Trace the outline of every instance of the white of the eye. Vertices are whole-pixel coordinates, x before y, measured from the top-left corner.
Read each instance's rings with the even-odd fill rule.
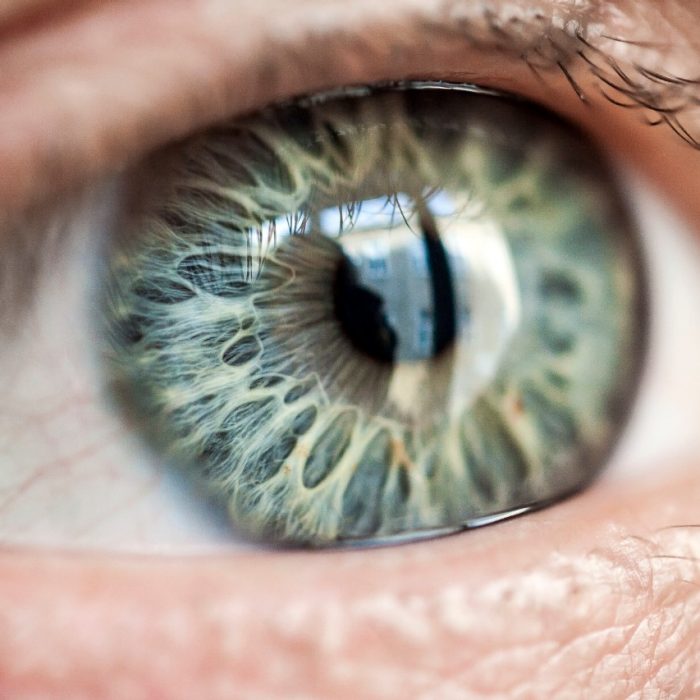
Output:
[[[663,468],[700,456],[700,431],[697,426],[700,413],[700,363],[697,358],[700,345],[700,314],[697,309],[700,298],[700,240],[663,200],[649,184],[633,173],[622,170],[622,179],[640,226],[648,261],[651,308],[651,327],[647,364],[631,420],[606,472],[606,478],[627,478],[629,474]]]

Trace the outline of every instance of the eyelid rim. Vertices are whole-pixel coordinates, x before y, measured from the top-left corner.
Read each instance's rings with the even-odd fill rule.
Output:
[[[340,97],[345,98],[360,98],[369,96],[376,92],[380,92],[386,89],[401,91],[414,90],[441,90],[499,97],[505,97],[509,99],[520,99],[519,95],[507,94],[502,91],[468,83],[456,83],[443,80],[405,80],[346,87],[341,87],[311,94],[304,97],[291,99],[288,103],[306,105],[320,104]],[[281,102],[282,107],[286,102]]]

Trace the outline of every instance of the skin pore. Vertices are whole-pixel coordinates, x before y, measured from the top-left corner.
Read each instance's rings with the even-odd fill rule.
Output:
[[[402,547],[346,552],[249,552],[203,557],[127,557],[110,554],[77,554],[6,548],[0,554],[0,696],[297,698],[697,697],[700,628],[698,494],[700,487],[698,463],[660,463],[654,473],[619,483],[601,482],[577,498],[550,509],[467,535]],[[228,0],[46,3],[13,1],[0,15],[0,200],[3,246],[49,215],[85,184],[135,163],[147,150],[226,117],[302,92],[406,77],[471,81],[523,94],[581,123],[608,149],[643,172],[697,232],[700,219],[700,154],[690,141],[700,133],[697,110],[700,51],[696,36],[700,10],[691,0],[596,2],[454,2],[433,0],[260,2],[254,4]],[[646,124],[672,113],[681,121],[654,126]]]

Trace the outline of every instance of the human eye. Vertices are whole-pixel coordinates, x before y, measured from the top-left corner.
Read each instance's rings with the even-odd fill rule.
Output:
[[[574,492],[592,480],[616,442],[633,399],[645,342],[645,283],[637,238],[600,149],[579,131],[515,95],[425,81],[337,94],[269,108],[178,144],[126,176],[139,198],[119,205],[147,209],[115,233],[106,248],[112,269],[104,282],[113,298],[102,302],[108,358],[91,383],[110,383],[124,414],[146,431],[159,459],[211,477],[204,480],[229,509],[235,528],[261,539],[321,545],[347,541],[380,541],[453,531],[524,512]],[[566,66],[575,54],[610,93],[618,64],[603,59],[584,35],[584,23],[552,34],[544,44],[527,36],[544,18],[519,12],[509,18],[508,41],[491,27],[496,17],[458,14],[451,27],[453,34],[475,33],[473,44],[514,54],[534,72],[557,68],[579,103],[584,89]],[[288,288],[283,272],[304,280],[304,256],[339,263],[328,251],[334,249],[353,280],[371,262],[390,266],[390,254],[369,255],[408,235],[397,255],[424,265],[427,278],[412,285],[422,297],[401,312],[396,291],[412,282],[409,277],[347,283],[340,292],[335,272],[314,271],[327,285],[303,303],[304,286]],[[433,286],[440,281],[426,248],[426,222],[453,231],[437,251],[458,274],[438,301]],[[291,317],[302,321],[304,304],[330,305],[339,334],[321,338],[326,322],[295,332]],[[151,454],[135,450],[117,459],[144,463],[138,483],[167,502],[166,489],[153,489],[148,479],[171,481],[168,467],[150,467]],[[17,532],[29,500],[13,497],[31,473],[9,481],[6,527]],[[341,353],[332,368],[310,361],[295,368],[291,359],[325,343]],[[362,291],[376,302],[377,327],[352,309]],[[476,228],[482,254],[467,253],[454,228]],[[250,281],[264,286],[276,274],[280,285],[268,290],[280,306],[264,301]],[[216,338],[213,365],[205,369],[196,350]],[[437,317],[452,319],[450,337],[437,338]],[[302,386],[302,403],[279,401],[280,384],[286,397]],[[244,312],[232,288],[256,304]],[[176,286],[184,304],[163,303]],[[385,235],[361,247],[373,227]],[[220,316],[198,326],[195,321],[218,310]],[[395,297],[393,308],[383,308],[386,293]],[[419,350],[421,331],[432,347]],[[22,461],[17,445],[7,460]],[[666,126],[683,129],[675,114]],[[275,411],[253,410],[272,401]],[[382,170],[386,150],[394,160]],[[304,241],[309,251],[292,253]],[[418,230],[425,242],[412,245]],[[663,74],[645,68],[658,82]]]
[[[386,15],[378,4],[372,9],[365,3],[356,15],[337,6],[318,20],[318,31],[312,36],[314,48],[305,50],[301,42],[288,41],[282,24],[305,17],[305,10],[290,8],[285,20],[265,18],[269,11],[264,8],[258,13],[253,7],[238,7],[252,28],[243,42],[230,42],[231,15],[224,4],[200,3],[193,26],[208,24],[208,33],[215,25],[228,26],[228,30],[209,35],[206,49],[201,43],[169,45],[167,58],[164,54],[169,29],[181,38],[193,38],[177,24],[185,21],[177,8],[165,23],[173,22],[160,36],[154,31],[154,43],[163,42],[154,62],[137,62],[123,73],[136,81],[130,85],[116,80],[103,91],[90,92],[85,114],[70,109],[63,112],[56,104],[66,105],[90,80],[77,81],[63,90],[55,88],[60,100],[45,107],[48,123],[57,124],[57,116],[63,137],[59,139],[28,118],[26,128],[1,142],[8,162],[23,163],[12,175],[3,174],[0,198],[9,213],[11,201],[29,206],[47,198],[57,200],[53,179],[64,178],[66,186],[76,185],[119,165],[128,164],[127,187],[134,183],[134,173],[149,172],[140,161],[146,151],[180,138],[197,138],[215,123],[240,124],[241,115],[258,115],[295,96],[351,86],[364,90],[380,81],[399,80],[402,87],[385,88],[385,95],[407,94],[406,81],[410,79],[415,85],[444,79],[454,84],[477,83],[481,89],[507,95],[498,104],[510,104],[524,97],[528,102],[540,103],[554,113],[561,113],[572,123],[580,124],[602,149],[626,159],[654,178],[654,183],[687,215],[697,214],[697,203],[687,190],[693,188],[695,164],[693,107],[697,97],[692,72],[681,56],[665,56],[666,63],[645,42],[649,18],[640,8],[619,8],[625,22],[613,13],[577,14],[574,5],[557,12],[547,3],[542,3],[543,12],[533,8],[522,10],[482,4],[476,11],[471,3],[448,3],[435,14],[400,10],[397,16]],[[134,457],[142,447],[136,445],[135,435],[149,428],[141,419],[138,426],[126,428],[120,417],[109,414],[96,388],[108,375],[121,374],[120,386],[125,390],[115,402],[123,408],[141,400],[150,401],[151,386],[137,386],[138,377],[133,372],[137,354],[134,348],[125,351],[123,334],[111,347],[111,359],[91,365],[81,349],[84,365],[74,362],[79,342],[95,343],[96,339],[85,332],[86,320],[102,314],[113,331],[127,316],[135,287],[123,284],[124,279],[143,278],[148,268],[132,264],[134,254],[149,263],[148,237],[135,236],[132,248],[119,238],[129,233],[119,216],[102,219],[96,215],[90,218],[83,235],[55,237],[56,245],[73,247],[74,257],[54,254],[38,275],[31,278],[35,287],[33,316],[14,313],[14,335],[7,334],[5,375],[10,378],[8,396],[19,403],[7,402],[4,415],[5,451],[10,468],[4,473],[5,489],[0,520],[5,530],[5,541],[12,543],[28,542],[63,545],[81,541],[97,547],[132,548],[134,540],[124,545],[124,522],[128,522],[126,541],[136,533],[145,540],[165,522],[172,528],[171,507],[196,512],[197,529],[206,521],[222,540],[228,542],[230,523],[210,520],[208,506],[195,490],[163,489],[156,501],[156,510],[139,500],[141,491],[151,494],[171,478],[170,465],[153,464],[152,455],[142,463]],[[421,555],[436,565],[436,571],[426,575],[439,591],[445,592],[448,579],[458,575],[463,582],[469,579],[463,568],[458,567],[457,551],[468,552],[467,560],[473,562],[483,554],[482,543],[492,543],[495,551],[511,553],[512,561],[529,562],[526,568],[534,566],[534,558],[545,556],[551,536],[536,542],[528,540],[527,551],[517,554],[513,539],[506,548],[503,538],[515,532],[535,534],[526,524],[557,523],[555,514],[549,519],[524,518],[519,530],[494,528],[474,538],[451,538],[452,544],[433,542],[424,544],[425,549],[408,548],[398,555],[394,549],[360,554],[354,561],[358,567],[367,564],[378,578],[383,566],[412,580]],[[252,581],[260,572],[289,581],[296,564],[303,562],[312,580],[334,581],[338,591],[345,591],[338,577],[330,577],[330,567],[351,561],[326,552],[317,558],[290,559],[281,554],[278,563],[261,564],[261,558],[250,563],[240,558],[242,583],[224,575],[226,586],[256,594]],[[613,236],[607,227],[597,240],[611,252],[605,271],[595,266],[594,288],[614,282],[632,291],[626,303],[623,294],[611,296],[629,311],[639,296],[633,289],[642,283],[631,261],[637,244],[634,236]],[[41,225],[42,218],[36,217],[27,224],[12,212],[7,214],[7,230],[29,234],[15,239],[25,247],[25,255],[13,259],[36,263],[37,258],[26,253],[50,240],[51,226]],[[590,529],[600,533],[601,518],[586,520],[586,503],[600,502],[603,484],[593,495],[585,497],[560,513],[580,513],[575,526],[587,531],[581,537],[589,546],[587,523],[597,523]],[[202,275],[202,268],[213,269],[211,259],[202,266],[191,265],[185,276],[185,288],[196,291],[204,284],[220,285],[224,267],[216,263],[217,276]],[[106,284],[116,285],[116,295],[105,299],[104,287],[83,281],[70,293],[66,280],[76,280],[107,262]],[[99,261],[85,259],[83,243],[93,239],[96,230],[116,229],[99,254],[109,253]],[[472,603],[494,610],[496,597],[507,609],[511,603],[491,586],[492,598],[477,596],[465,607],[452,593],[446,596],[464,615]],[[624,312],[619,317],[632,325],[626,332],[618,328],[617,349],[634,343],[636,314]],[[406,206],[408,223],[420,219],[420,200],[431,201],[424,191],[414,191]],[[611,374],[620,363],[615,350],[609,350],[610,363],[592,363],[591,371]],[[262,51],[271,36],[280,40],[278,59],[262,56]],[[581,480],[603,465],[603,460],[579,461]],[[135,22],[163,15],[149,12],[157,3],[143,3],[143,9],[131,9],[138,17]],[[369,604],[358,613],[358,619],[381,619],[381,611]],[[267,586],[257,599],[260,606],[270,605],[275,595],[274,586]],[[692,360],[686,371],[688,394],[692,394],[695,374]],[[120,19],[121,9],[105,9],[101,20]],[[500,502],[507,511],[512,504],[506,481],[498,483],[507,493]],[[629,401],[629,384],[619,375],[615,375],[622,393]],[[618,194],[614,188],[598,201],[617,204]],[[152,339],[153,330],[150,325],[140,340],[141,348]],[[221,603],[225,597],[220,587],[212,585],[213,597]],[[155,168],[150,173],[167,181],[168,171]],[[10,266],[28,279],[31,266],[20,267]],[[316,612],[304,606],[303,619],[311,621]],[[601,450],[617,436],[610,435],[596,444]],[[478,588],[487,580],[474,574],[471,583]],[[660,507],[650,522],[665,522]],[[155,305],[141,310],[158,309],[147,294],[134,295]],[[462,635],[467,626],[454,621],[453,629]],[[176,579],[182,583],[187,574],[177,566]],[[49,79],[42,83],[43,95],[51,94]],[[525,265],[525,254],[512,261],[512,266]],[[360,201],[360,197],[349,197],[332,205]],[[126,66],[135,54],[125,53],[121,65]],[[125,277],[118,272],[119,257],[125,264]],[[318,607],[332,615],[332,602]],[[43,49],[50,55],[50,30]],[[12,100],[4,117],[11,124]],[[181,144],[168,147],[170,154],[180,152]],[[440,100],[446,104],[452,99],[445,90]],[[586,167],[573,180],[586,180]],[[685,180],[680,184],[673,173],[683,172]],[[366,541],[375,534],[363,531],[360,538]],[[173,461],[188,462],[189,454],[181,455]],[[72,578],[60,571],[64,586]],[[114,575],[127,587],[122,571]],[[693,511],[672,510],[673,517]],[[14,292],[23,288],[14,283],[8,287]],[[296,588],[292,598],[298,601],[301,589]],[[394,202],[403,208],[405,201],[395,197]],[[292,537],[292,542],[308,542],[308,539]],[[633,488],[622,501],[629,504]],[[544,600],[536,591],[533,595],[542,605]],[[320,207],[320,211],[308,210],[317,215],[330,207]],[[215,576],[201,578],[211,585]],[[85,377],[92,377],[96,384],[87,384]],[[387,36],[399,37],[388,45]],[[175,65],[182,73],[167,71]],[[233,75],[221,77],[234,66]],[[637,505],[650,502],[641,496]],[[421,36],[432,38],[430,47]],[[70,210],[77,199],[62,208]],[[623,241],[619,250],[612,241]],[[175,440],[167,445],[180,449]],[[556,551],[564,549],[560,538]],[[517,586],[508,588],[511,598]],[[599,413],[593,410],[590,415],[600,419]],[[51,215],[42,222],[58,220]],[[289,592],[275,589],[281,597]],[[421,615],[417,613],[411,619],[415,623]],[[292,619],[295,611],[285,608]],[[259,30],[272,25],[274,31]],[[645,30],[638,35],[631,28]],[[69,229],[81,229],[72,222]],[[108,99],[111,91],[118,99]],[[158,155],[148,164],[158,163]],[[153,179],[146,182],[149,187],[155,184]],[[180,57],[187,53],[190,62]],[[100,24],[100,12],[94,22]],[[268,217],[263,224],[276,220]],[[275,61],[286,65],[285,71]],[[350,247],[353,237],[346,237]],[[144,330],[137,328],[135,337]],[[506,534],[491,534],[491,530]]]

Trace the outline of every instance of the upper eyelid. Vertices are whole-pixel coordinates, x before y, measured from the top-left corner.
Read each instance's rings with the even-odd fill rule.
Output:
[[[305,91],[406,75],[390,75],[396,62],[416,71],[417,60],[435,58],[431,42],[441,43],[440,53],[470,46],[524,59],[536,70],[554,68],[572,77],[568,65],[584,56],[619,81],[612,64],[591,47],[587,34],[596,15],[577,6],[552,6],[545,0],[525,11],[501,10],[493,2],[475,3],[452,0],[429,3],[404,2],[405,14],[387,12],[370,0],[312,7],[273,0],[253,8],[219,0],[178,7],[160,0],[139,3],[113,3],[77,8],[66,20],[49,27],[35,23],[0,47],[4,75],[0,77],[0,158],[4,165],[0,177],[0,207],[7,214],[108,170],[121,167],[149,149],[227,116]],[[671,83],[653,67],[635,77],[657,87],[657,93],[639,93],[663,106],[666,93],[685,94],[698,85]],[[393,46],[373,44],[372,35],[379,28],[399,38]],[[681,126],[676,130],[689,141],[693,136]],[[66,52],[66,37],[71,37],[71,51]]]

